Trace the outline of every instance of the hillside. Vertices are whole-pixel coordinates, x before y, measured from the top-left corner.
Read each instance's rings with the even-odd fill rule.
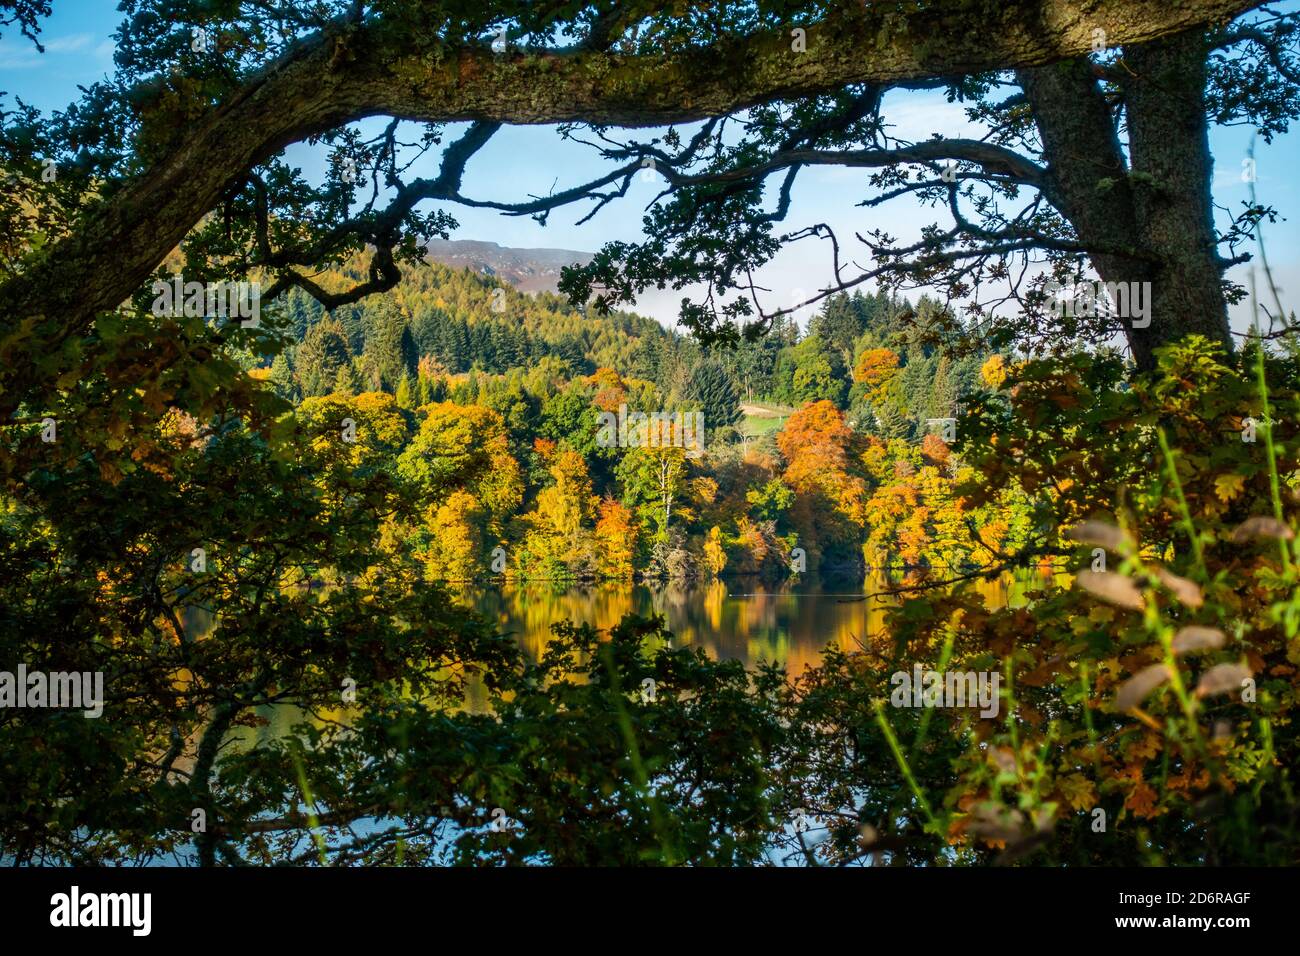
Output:
[[[389,293],[326,313],[319,304],[295,289],[286,302],[295,342],[268,372],[284,395],[299,398],[339,391],[374,389],[397,393],[406,378],[413,401],[434,393],[431,380],[468,375],[495,376],[538,369],[551,380],[577,378],[604,368],[653,384],[664,408],[677,408],[696,399],[703,379],[723,380],[741,403],[741,433],[754,438],[776,431],[796,407],[827,399],[864,430],[919,440],[926,419],[951,415],[958,396],[977,388],[982,354],[950,361],[916,338],[915,331],[935,325],[944,310],[924,297],[915,305],[880,294],[832,297],[804,331],[782,321],[758,342],[707,351],[695,342],[632,312],[601,314],[573,307],[567,298],[548,291],[524,293],[506,278],[510,274],[538,283],[579,253],[553,249],[513,249],[488,242],[444,242],[435,251],[465,265],[454,266],[434,261],[405,268],[401,282]],[[343,290],[364,280],[367,262],[359,257],[320,275],[318,281],[329,290]],[[900,372],[888,394],[873,394],[860,363],[869,360],[895,362]]]
[[[587,264],[593,258],[590,253],[555,248],[517,248],[505,247],[490,241],[468,240],[431,240],[426,247],[430,261],[456,269],[468,269],[474,273],[497,277],[522,292],[556,292],[562,267],[573,264]]]

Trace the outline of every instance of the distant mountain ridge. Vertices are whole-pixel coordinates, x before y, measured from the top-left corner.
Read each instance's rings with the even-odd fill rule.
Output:
[[[592,253],[552,248],[515,248],[502,246],[495,242],[474,240],[431,240],[426,247],[429,259],[452,268],[467,268],[477,273],[493,275],[509,283],[522,292],[557,292],[562,267],[574,264],[586,265],[593,259]]]

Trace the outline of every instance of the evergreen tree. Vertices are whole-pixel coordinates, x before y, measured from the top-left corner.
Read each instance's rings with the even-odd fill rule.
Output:
[[[325,318],[312,326],[295,352],[294,359],[301,394],[305,397],[324,395],[332,390],[340,367],[351,362],[351,352],[341,325],[332,318]]]
[[[513,329],[507,325],[493,322],[491,329],[490,346],[493,352],[496,365],[500,371],[505,372],[522,364],[518,340]]]
[[[689,378],[686,390],[688,401],[697,404],[703,413],[706,433],[719,434],[735,425],[742,417],[738,393],[728,373],[718,361],[709,361],[697,365]]]
[[[859,423],[863,430],[886,439],[893,438],[910,438],[917,432],[913,422],[894,402],[886,402],[871,406],[872,414]]]
[[[855,342],[864,328],[859,310],[847,294],[840,293],[829,298],[819,313],[809,323],[809,334],[823,340],[829,348],[837,351],[843,367],[852,367]]]
[[[447,392],[445,378],[432,376],[419,376],[419,393],[420,404],[429,404],[446,400]]]
[[[407,320],[390,300],[383,300],[365,316],[368,325],[364,358],[364,367],[368,386],[373,389],[394,392],[405,375],[414,373],[418,360],[417,350]]]
[[[279,396],[289,401],[296,401],[298,397],[298,390],[294,378],[293,370],[285,353],[278,354],[273,362],[267,379]]]
[[[753,400],[756,396],[771,397],[774,383],[773,373],[777,354],[780,349],[780,344],[768,336],[758,341],[741,343],[734,353],[734,364],[736,377],[743,389],[745,400]]]
[[[441,355],[442,336],[446,321],[445,315],[440,309],[418,306],[414,308],[410,323],[413,337],[418,351],[421,355]]]
[[[361,382],[351,362],[349,362],[338,369],[332,391],[339,394],[348,395],[357,395],[361,390]]]
[[[470,363],[488,371],[504,371],[497,366],[495,349],[492,340],[492,326],[488,323],[480,323],[472,327],[470,331],[471,349]]]
[[[448,364],[454,372],[465,372],[472,366],[473,357],[468,323],[464,319],[460,319],[452,326],[452,352]]]
[[[957,396],[956,385],[952,377],[950,361],[947,356],[941,356],[936,364],[931,386],[927,418],[953,417]]]
[[[395,400],[398,406],[405,409],[412,410],[417,406],[417,389],[414,384],[412,375],[408,372],[401,379],[396,389]]]

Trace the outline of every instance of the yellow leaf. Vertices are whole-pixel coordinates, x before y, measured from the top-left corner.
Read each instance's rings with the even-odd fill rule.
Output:
[[[1083,810],[1095,805],[1096,793],[1092,783],[1080,773],[1073,773],[1060,780],[1058,784],[1062,794],[1075,810]]]
[[[1111,622],[1115,617],[1115,613],[1113,609],[1109,607],[1099,605],[1092,608],[1088,614],[1088,620],[1094,623],[1103,624]]]
[[[1224,474],[1215,477],[1215,487],[1216,495],[1225,503],[1230,501],[1242,492],[1246,477],[1236,474]]]

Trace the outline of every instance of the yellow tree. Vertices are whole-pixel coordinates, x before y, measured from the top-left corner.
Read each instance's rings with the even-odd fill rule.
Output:
[[[614,498],[607,497],[601,501],[595,532],[597,551],[597,571],[603,577],[626,580],[633,576],[639,530],[633,512]]]
[[[712,575],[716,576],[724,569],[727,559],[726,552],[723,545],[721,528],[715,525],[710,530],[704,544],[704,554],[705,564]]]
[[[483,570],[482,559],[485,552],[483,529],[483,509],[473,495],[465,491],[455,491],[441,505],[431,505],[426,513],[425,524],[431,536],[430,546],[424,555],[427,576],[431,579],[461,581],[473,578]]]
[[[422,406],[420,429],[398,461],[398,472],[419,490],[425,510],[421,532],[426,570],[432,578],[467,578],[485,570],[488,545],[501,542],[505,523],[522,502],[523,478],[519,465],[510,453],[508,432],[500,414],[486,407],[442,402]]]
[[[890,387],[897,379],[900,360],[897,353],[887,348],[865,349],[858,357],[854,370],[854,381],[864,385],[868,398],[875,404],[880,404],[887,398]]]
[[[567,448],[559,448],[552,457],[550,471],[554,483],[541,491],[538,495],[535,509],[524,518],[529,530],[525,538],[524,548],[526,571],[551,576],[581,572],[594,566],[589,529],[597,506],[585,460],[579,453]]]

